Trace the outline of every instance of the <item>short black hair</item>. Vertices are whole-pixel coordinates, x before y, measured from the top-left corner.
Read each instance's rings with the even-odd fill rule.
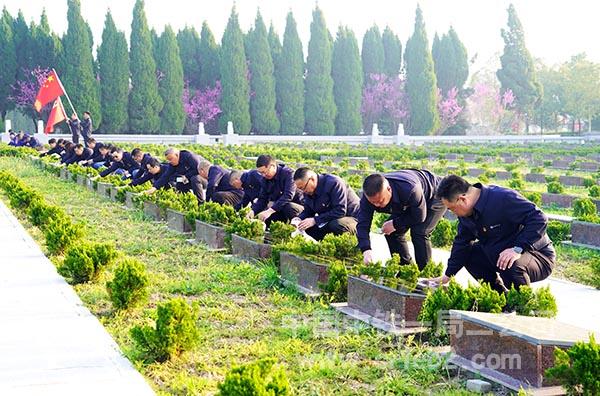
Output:
[[[131,151],[131,155],[134,156],[136,156],[143,151],[139,148],[135,148]]]
[[[77,144],[73,147],[78,149],[82,149],[84,148],[83,144],[79,143],[80,144]]]
[[[123,149],[115,146],[114,145],[111,149],[111,154],[116,152],[119,153],[123,153]]]
[[[372,174],[366,177],[363,183],[362,189],[364,194],[368,197],[372,197],[381,192],[383,189],[386,179],[382,174],[376,173],[377,174]]]
[[[436,197],[439,199],[444,199],[448,201],[454,201],[458,196],[466,193],[471,185],[468,181],[461,177],[456,175],[448,175],[441,180],[436,190]]]
[[[65,148],[66,150],[70,150],[75,147],[74,143],[70,142],[67,142],[65,145]]]
[[[261,155],[257,158],[256,165],[257,168],[264,167],[268,166],[276,162],[275,161],[270,155]]]
[[[294,173],[293,178],[294,181],[299,180],[304,180],[307,176],[311,169],[307,167],[300,167],[302,168],[298,168]]]
[[[147,166],[153,167],[159,167],[161,164],[159,160],[153,157],[147,162]]]
[[[98,150],[105,148],[107,147],[103,144],[104,143],[98,142],[95,147]]]
[[[54,138],[51,138],[50,140],[49,138],[48,144],[58,143],[56,142],[58,141]]]
[[[84,111],[83,114],[88,114],[86,115],[91,116],[91,113],[88,111]]]
[[[96,143],[96,140],[92,137],[88,138],[87,144],[88,143]]]

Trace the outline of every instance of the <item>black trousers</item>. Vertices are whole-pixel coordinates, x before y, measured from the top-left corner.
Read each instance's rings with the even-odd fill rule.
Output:
[[[74,144],[78,144],[79,142],[79,132],[77,131],[71,131],[72,133],[72,141]]]
[[[316,240],[319,241],[323,239],[327,234],[331,233],[335,235],[340,235],[344,233],[350,233],[354,235],[356,234],[357,219],[351,217],[344,217],[330,221],[320,228],[316,225],[306,230],[306,233]]]
[[[555,256],[547,256],[538,251],[524,252],[519,259],[515,261],[511,267],[505,270],[501,270],[497,267],[496,263],[492,263],[485,254],[483,248],[480,243],[476,242],[471,245],[469,256],[464,265],[468,272],[477,280],[482,280],[491,284],[494,289],[500,292],[508,291],[513,285],[517,288],[522,285],[528,285],[532,282],[540,281],[548,277],[551,273],[554,266]]]
[[[181,183],[177,182],[175,186],[177,190],[181,192],[185,192],[192,191],[197,198],[199,203],[200,204],[204,203],[205,199],[204,190],[206,186],[206,181],[198,175],[195,175],[188,179],[188,183]]]
[[[410,230],[411,238],[415,254],[415,261],[419,268],[422,270],[431,259],[432,255],[432,246],[430,240],[430,236],[437,224],[446,212],[446,208],[440,200],[434,199],[427,208],[427,214],[425,219],[422,223],[410,226],[403,227],[386,236],[385,235],[391,254],[398,253],[401,258],[401,264],[408,264],[413,261],[409,250],[406,238],[406,233]]]
[[[211,201],[224,205],[223,204],[229,205],[234,207],[242,201],[243,193],[231,191],[219,191],[221,192],[216,192],[212,194]]]
[[[88,133],[81,131],[81,135],[82,135],[84,141],[84,145],[87,147],[88,140],[90,139],[91,135],[91,133],[88,134]]]
[[[269,227],[271,222],[275,221],[288,222],[293,218],[298,216],[303,210],[303,206],[296,203],[291,202],[286,204],[279,210],[271,215],[265,222],[267,228]]]

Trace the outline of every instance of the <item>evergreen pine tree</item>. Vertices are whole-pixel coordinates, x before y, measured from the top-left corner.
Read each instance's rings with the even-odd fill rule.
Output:
[[[280,126],[275,109],[276,98],[275,89],[274,68],[272,59],[270,46],[268,40],[268,34],[260,12],[258,12],[256,18],[254,28],[249,34],[248,39],[251,51],[247,52],[247,56],[249,61],[250,79],[250,86],[253,93],[250,102],[250,108],[252,124],[252,130],[258,134],[278,134]]]
[[[332,75],[334,82],[334,92],[335,102],[337,109],[337,114],[335,123],[336,127],[336,134],[341,135],[354,135],[360,132],[362,125],[360,110],[362,95],[362,75],[361,60],[357,40],[352,30],[346,27],[339,27],[333,49],[333,54]]]
[[[230,120],[233,124],[235,132],[241,134],[249,134],[251,127],[251,123],[249,107],[249,93],[248,72],[244,47],[244,37],[239,25],[237,12],[233,7],[227,26],[223,35],[220,55],[221,67],[221,84],[222,88],[221,101],[221,116],[219,120],[219,130],[225,131]]]
[[[153,54],[153,47],[151,34],[146,19],[143,0],[137,0],[134,7],[130,45],[130,61],[131,89],[129,95],[129,104],[128,111],[129,115],[130,131],[146,133],[160,133],[160,112],[164,105],[158,91],[156,65]]]
[[[101,127],[102,130],[108,133],[120,133],[128,130],[128,115],[127,110],[129,90],[129,57],[126,38],[124,32],[118,31],[111,14],[109,10],[106,15],[104,28],[102,36],[102,42],[98,49],[98,54],[97,58],[99,71],[101,104],[103,121]]]
[[[184,81],[188,83],[190,88],[197,89],[200,87],[200,38],[196,30],[192,27],[186,27],[177,33],[177,39],[181,61],[183,68]]]
[[[215,41],[214,37],[206,21],[202,24],[201,39],[199,51],[200,67],[200,76],[199,87],[203,89],[214,86],[217,80],[220,80],[220,68],[219,47]]]
[[[80,0],[68,0],[68,10],[67,14],[68,28],[63,40],[64,51],[62,55],[63,59],[63,73],[61,77],[64,87],[70,97],[74,107],[80,118],[85,110],[92,114],[94,128],[102,124],[102,118],[98,82],[97,82],[93,58],[89,25],[82,19]]]
[[[378,27],[375,25],[366,31],[363,38],[361,58],[362,56],[362,65],[365,82],[369,82],[371,74],[380,74],[384,73],[385,55],[382,38]]]
[[[406,90],[409,102],[410,114],[409,131],[414,135],[426,135],[431,134],[437,131],[440,124],[439,115],[437,109],[437,89],[433,63],[425,28],[421,9],[417,6],[414,30],[413,34],[406,44],[405,56],[406,72]]]
[[[313,20],[311,24],[311,35],[308,47],[307,68],[305,84],[306,97],[305,102],[305,119],[307,132],[322,135],[333,135],[335,131],[336,106],[333,96],[333,80],[331,76],[332,58],[332,38],[327,29],[322,11],[317,7],[313,12]]]
[[[171,27],[167,25],[159,40],[157,67],[162,76],[159,82],[159,92],[163,100],[164,106],[160,114],[161,120],[161,132],[169,134],[181,134],[183,130],[185,122],[185,114],[182,99],[184,84],[183,69],[176,37]]]
[[[497,76],[501,84],[501,91],[504,92],[509,89],[512,91],[515,97],[516,108],[523,114],[525,114],[528,129],[530,116],[533,111],[534,105],[538,102],[542,94],[541,84],[537,83],[534,64],[530,54],[525,44],[525,40],[523,28],[512,3],[508,9],[508,29],[502,29],[501,34],[505,43],[504,52],[500,59],[501,63],[501,67],[497,72]]]
[[[287,16],[285,32],[284,32],[281,56],[276,68],[276,79],[277,101],[281,125],[281,130],[282,134],[300,135],[304,130],[304,103],[305,99],[304,92],[304,59],[302,45],[297,32],[296,23],[290,10]]]
[[[9,100],[9,96],[12,91],[11,86],[15,83],[15,79],[17,67],[15,48],[13,37],[13,18],[4,6],[0,20],[0,114],[3,122],[5,119],[7,111],[11,109],[12,105]]]
[[[399,37],[387,26],[382,35],[382,40],[384,52],[384,73],[390,77],[396,77],[400,73],[402,57],[402,47]]]

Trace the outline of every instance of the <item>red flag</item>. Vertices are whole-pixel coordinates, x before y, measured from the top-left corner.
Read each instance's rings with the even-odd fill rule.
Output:
[[[52,70],[40,88],[34,103],[34,108],[39,112],[48,103],[57,98],[65,93],[62,84],[58,78],[56,71]]]
[[[55,125],[67,119],[67,115],[66,114],[60,98],[59,96],[55,101],[52,108],[46,125],[45,132],[46,134],[50,133],[54,131],[54,125]]]

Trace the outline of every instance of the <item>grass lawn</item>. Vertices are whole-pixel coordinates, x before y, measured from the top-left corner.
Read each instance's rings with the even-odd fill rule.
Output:
[[[165,224],[148,222],[140,211],[128,211],[120,204],[110,202],[76,184],[58,179],[34,167],[27,159],[0,158],[0,169],[10,170],[28,185],[42,193],[50,203],[60,206],[85,228],[86,238],[93,241],[114,241],[119,250],[144,262],[151,277],[151,295],[149,303],[144,307],[123,313],[113,312],[105,287],[106,280],[113,278],[110,267],[96,283],[79,285],[74,288],[87,307],[100,319],[125,354],[145,376],[159,394],[214,394],[218,384],[232,365],[272,355],[284,365],[293,388],[298,395],[419,395],[428,394],[451,395],[467,395],[459,381],[450,378],[437,354],[409,338],[397,339],[379,333],[366,326],[346,319],[328,307],[325,301],[307,302],[290,290],[277,288],[275,268],[269,265],[255,266],[187,243],[185,237],[167,229]],[[194,350],[166,363],[144,363],[130,340],[129,330],[134,324],[151,323],[156,303],[178,295],[199,303],[200,313],[197,324],[201,332],[201,344]],[[41,245],[44,236],[20,217],[33,236]]]

